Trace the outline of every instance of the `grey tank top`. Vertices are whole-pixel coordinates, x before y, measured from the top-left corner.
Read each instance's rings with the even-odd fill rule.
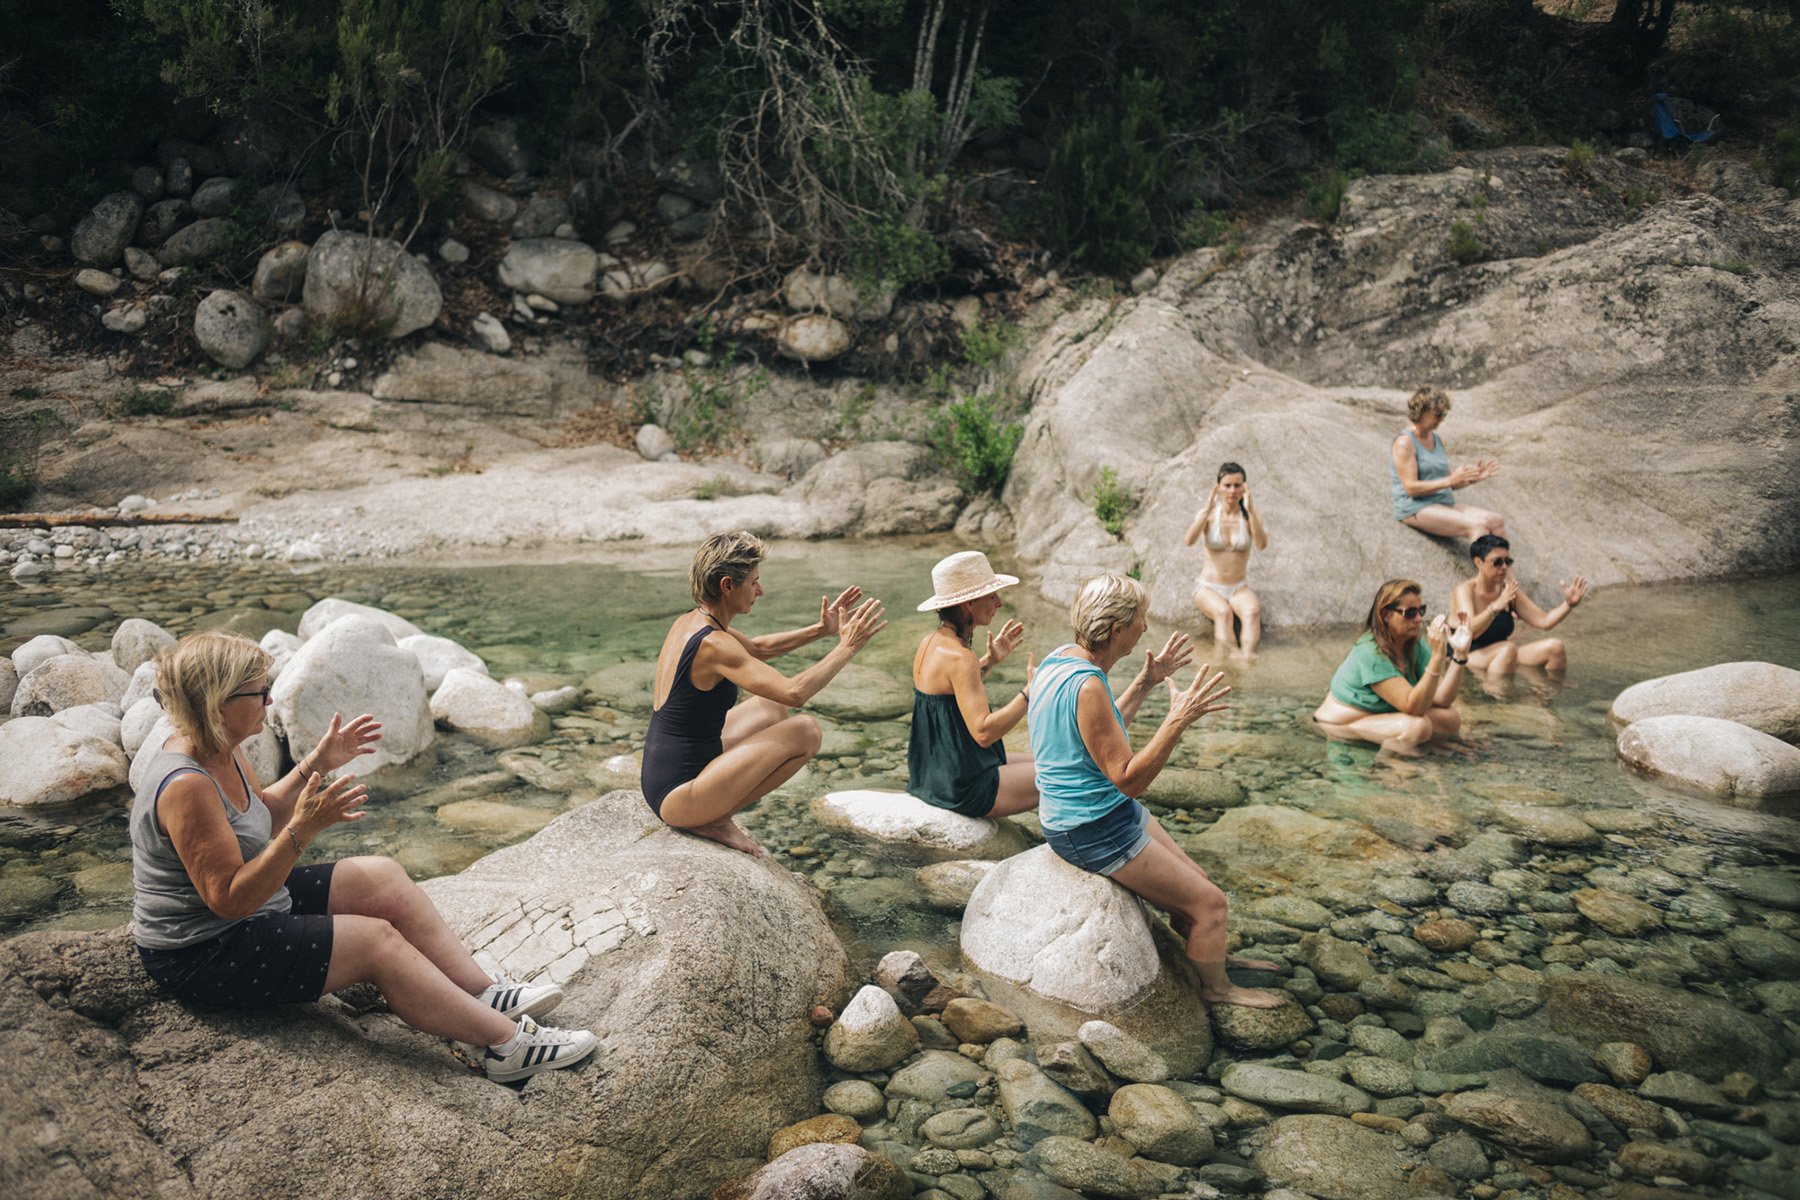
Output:
[[[250,801],[248,812],[238,812],[219,784],[191,756],[165,749],[156,752],[141,789],[134,797],[129,825],[132,839],[134,895],[133,920],[135,943],[149,949],[178,949],[216,937],[242,920],[291,910],[291,898],[283,885],[256,912],[245,918],[225,919],[209,909],[195,888],[168,836],[156,819],[157,799],[169,779],[185,771],[198,772],[212,782],[245,862],[260,854],[270,841],[272,816],[259,795],[244,782]]]

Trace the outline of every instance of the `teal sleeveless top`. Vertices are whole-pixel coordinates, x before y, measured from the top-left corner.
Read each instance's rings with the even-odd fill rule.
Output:
[[[1454,492],[1448,488],[1419,497],[1409,496],[1390,460],[1391,487],[1395,520],[1403,520],[1431,505],[1455,505]],[[1430,450],[1422,444],[1409,427],[1406,432],[1414,448],[1418,479],[1422,481],[1447,478],[1450,471],[1447,449],[1441,437],[1433,431],[1434,445]]]
[[[1095,664],[1071,654],[1074,645],[1059,647],[1037,667],[1031,686],[1027,717],[1040,797],[1039,816],[1043,828],[1064,832],[1099,818],[1129,799],[1100,769],[1082,740],[1078,724],[1077,702],[1080,689],[1089,678],[1100,678],[1122,730],[1125,726],[1106,676]]]

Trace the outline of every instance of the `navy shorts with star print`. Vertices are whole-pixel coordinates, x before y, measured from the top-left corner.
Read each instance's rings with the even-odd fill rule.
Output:
[[[295,868],[285,880],[292,904],[291,912],[252,917],[203,942],[173,950],[138,947],[145,969],[160,986],[188,1003],[225,1008],[248,1009],[318,1000],[323,994],[333,943],[333,919],[326,912],[334,863]]]

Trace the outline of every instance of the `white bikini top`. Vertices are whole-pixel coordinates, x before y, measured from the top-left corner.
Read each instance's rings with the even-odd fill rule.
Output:
[[[1209,518],[1204,531],[1204,546],[1212,550],[1224,550],[1245,551],[1251,548],[1251,535],[1247,518],[1240,512],[1238,526],[1232,537],[1228,540],[1223,533],[1221,519],[1224,511],[1222,507],[1216,507]]]

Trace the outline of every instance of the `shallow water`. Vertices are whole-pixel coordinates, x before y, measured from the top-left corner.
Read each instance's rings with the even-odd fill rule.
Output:
[[[1571,644],[1572,671],[1561,689],[1529,675],[1503,700],[1465,685],[1466,754],[1432,753],[1403,773],[1377,762],[1369,749],[1328,746],[1304,727],[1353,632],[1273,633],[1257,666],[1232,674],[1231,706],[1190,733],[1171,765],[1216,773],[1217,796],[1192,810],[1159,813],[1179,840],[1197,837],[1225,807],[1278,803],[1360,823],[1417,850],[1480,832],[1496,801],[1649,813],[1654,822],[1573,854],[1539,853],[1526,867],[1642,876],[1654,888],[1657,862],[1686,846],[1702,846],[1711,861],[1800,872],[1800,807],[1736,808],[1679,794],[1634,777],[1616,762],[1605,709],[1619,689],[1647,677],[1741,658],[1800,663],[1800,577],[1600,590],[1559,631]],[[127,564],[95,573],[59,572],[42,588],[0,587],[0,654],[38,632],[58,632],[100,649],[124,616],[145,616],[178,633],[225,624],[256,637],[271,627],[294,628],[304,607],[327,594],[383,606],[479,652],[497,677],[524,672],[590,685],[585,705],[555,719],[555,735],[542,745],[500,754],[451,735],[416,762],[376,777],[368,819],[326,833],[317,854],[391,853],[419,878],[456,871],[595,794],[604,759],[641,748],[650,664],[672,617],[687,609],[687,550],[623,548],[584,562],[516,562],[503,565],[332,567],[304,572],[269,565]],[[826,749],[808,769],[746,817],[744,824],[782,860],[815,881],[860,969],[892,947],[915,947],[937,962],[953,961],[957,921],[928,907],[910,869],[826,834],[806,811],[814,795],[851,786],[903,788],[910,664],[913,648],[935,621],[912,607],[929,592],[929,566],[955,545],[938,538],[777,545],[763,572],[768,593],[741,627],[754,634],[815,620],[820,596],[853,581],[887,602],[891,624],[856,662],[888,678],[841,679],[820,697]],[[109,928],[128,917],[130,883],[123,790],[54,809],[0,811],[0,934],[47,927]],[[1028,623],[1028,647],[1039,657],[1066,639],[1065,610],[1016,588],[1012,611]],[[989,689],[999,702],[1024,679],[1024,653],[995,670]],[[1751,905],[1744,915],[1792,933],[1796,914]],[[1144,706],[1133,737],[1145,738],[1165,707],[1159,695]],[[1169,627],[1157,621],[1145,644],[1160,643]],[[791,665],[823,652],[821,643],[792,658]],[[1115,672],[1121,689],[1137,659]]]

